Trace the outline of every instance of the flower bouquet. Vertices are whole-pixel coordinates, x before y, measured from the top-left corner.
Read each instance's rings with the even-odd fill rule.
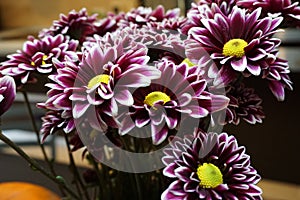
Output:
[[[222,128],[228,124],[238,125],[242,119],[251,124],[261,123],[265,115],[261,104],[262,100],[255,92],[255,88],[250,88],[245,80],[249,77],[264,80],[278,101],[283,101],[285,97],[285,90],[292,90],[288,62],[278,56],[281,41],[274,34],[287,27],[298,27],[300,23],[300,6],[288,0],[261,0],[257,1],[241,0],[216,1],[202,0],[193,4],[185,17],[180,15],[180,9],[165,10],[161,5],[154,9],[141,7],[125,13],[110,13],[104,18],[98,20],[97,15],[89,15],[85,9],[60,15],[50,28],[42,30],[37,37],[29,36],[22,49],[11,55],[0,65],[0,89],[1,115],[10,108],[17,91],[27,95],[27,89],[38,83],[45,83],[45,87],[39,89],[47,94],[47,101],[36,104],[38,108],[45,110],[40,129],[35,128],[40,147],[44,150],[43,141],[50,135],[59,135],[65,139],[69,151],[72,180],[67,180],[53,168],[53,164],[44,152],[49,169],[45,169],[1,133],[0,138],[14,149],[36,169],[58,184],[64,199],[189,199],[262,199],[262,190],[256,185],[261,178],[257,171],[252,167],[249,156],[233,135],[223,132]],[[85,173],[80,174],[74,161],[72,153],[83,148],[83,158],[88,159],[91,166]]]

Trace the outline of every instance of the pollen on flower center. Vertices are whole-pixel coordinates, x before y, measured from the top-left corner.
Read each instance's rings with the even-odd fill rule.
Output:
[[[192,62],[187,58],[186,58],[181,62],[186,64],[189,66],[187,67],[192,67],[196,65],[196,64]]]
[[[159,101],[163,101],[165,103],[171,100],[171,98],[165,93],[159,91],[155,91],[150,93],[145,97],[144,103],[152,107],[155,103]]]
[[[223,176],[219,168],[213,164],[209,163],[204,163],[203,165],[199,165],[197,170],[197,174],[200,181],[200,186],[204,188],[214,188],[223,183]]]
[[[102,75],[98,75],[92,78],[89,82],[87,87],[90,89],[94,87],[94,86],[99,84],[101,83],[108,84],[110,79],[110,76],[106,74],[100,74]]]
[[[47,55],[43,55],[42,60],[42,65],[45,65],[47,63],[45,62],[48,57]]]
[[[240,58],[245,55],[245,53],[244,49],[248,44],[245,40],[241,39],[232,39],[225,43],[225,44],[223,48],[223,55],[228,56],[234,56],[238,58]]]

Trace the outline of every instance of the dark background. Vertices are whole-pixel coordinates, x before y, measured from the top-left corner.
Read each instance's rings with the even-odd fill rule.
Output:
[[[276,98],[272,95],[265,82],[254,79],[249,79],[248,84],[253,86],[256,90],[256,91],[263,100],[263,107],[266,117],[261,124],[251,125],[244,122],[237,126],[230,125],[225,127],[224,130],[235,135],[238,140],[240,145],[246,146],[247,152],[251,157],[252,163],[256,168],[263,178],[266,178],[283,181],[300,184],[300,105],[300,94],[299,90],[300,84],[300,73],[293,72],[290,76],[293,82],[294,92],[286,91],[286,100],[283,102],[278,102]]]

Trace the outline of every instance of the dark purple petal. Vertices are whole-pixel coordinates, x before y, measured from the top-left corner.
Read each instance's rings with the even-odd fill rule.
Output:
[[[269,87],[273,94],[277,99],[279,101],[284,101],[285,97],[285,93],[283,84],[281,82],[277,81],[269,81]]]
[[[233,9],[233,12],[231,13],[230,24],[230,29],[229,29],[231,34],[231,38],[241,38],[244,30],[245,22],[245,17],[243,11],[244,10],[238,9]],[[235,28],[235,27],[239,27],[240,28]]]
[[[165,124],[161,124],[159,125],[151,125],[151,132],[153,133],[152,136],[152,140],[154,145],[157,145],[161,143],[167,138],[168,134],[168,130],[167,126],[163,125]]]
[[[5,76],[0,78],[0,116],[8,110],[11,106],[15,98],[16,94],[16,87],[15,82],[13,78],[9,76]]]

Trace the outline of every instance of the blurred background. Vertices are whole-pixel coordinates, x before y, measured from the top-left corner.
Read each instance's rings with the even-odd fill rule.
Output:
[[[279,35],[283,42],[280,51],[282,57],[288,59],[291,67],[291,78],[294,83],[294,92],[287,92],[286,102],[277,102],[267,87],[266,83],[255,79],[249,79],[249,84],[256,88],[258,93],[264,101],[263,105],[266,116],[267,116],[263,123],[254,126],[242,122],[238,127],[232,126],[225,127],[225,130],[235,135],[238,139],[241,145],[246,145],[248,153],[252,156],[252,162],[264,179],[268,180],[267,184],[263,185],[269,194],[278,197],[273,199],[296,199],[294,198],[285,198],[284,193],[295,197],[295,195],[300,198],[300,131],[298,126],[300,113],[300,93],[299,89],[300,83],[300,34],[299,30],[289,30]],[[50,27],[53,21],[59,18],[60,12],[65,14],[74,9],[78,11],[83,7],[87,8],[89,14],[97,13],[101,16],[105,16],[107,12],[126,12],[139,6],[145,6],[154,8],[160,4],[169,9],[177,7],[181,8],[183,15],[190,7],[191,0],[128,0],[124,1],[118,0],[0,0],[0,61],[5,60],[6,55],[12,53],[21,48],[28,34],[35,35],[42,29]],[[43,177],[33,172],[21,158],[12,156],[4,151],[3,155],[0,151],[0,181],[18,180],[20,179],[46,185],[55,191],[55,186]],[[22,98],[18,96],[18,102],[16,102],[13,108],[3,116],[3,127],[6,129],[18,129],[32,131],[31,126],[26,108],[22,102]],[[50,147],[55,148],[57,158],[60,162],[57,167],[63,171],[68,170],[63,164],[64,157],[63,152],[59,148],[59,142],[56,142],[56,146],[50,142]],[[43,97],[33,94],[31,98],[33,102],[33,109],[35,101],[40,101]],[[36,119],[40,119],[44,112],[35,108]],[[35,152],[34,148],[28,148],[28,151]]]
[[[128,1],[112,0],[107,1],[99,0],[39,0],[1,0],[0,5],[0,29],[21,28],[30,28],[47,27],[51,25],[53,19],[57,19],[60,13],[68,13],[71,9],[79,10],[83,7],[87,8],[90,14],[93,13],[97,13],[101,16],[105,16],[108,11],[113,12],[124,11],[124,12],[128,11],[133,8],[142,5],[148,7],[155,7],[160,4],[166,6],[164,7],[168,9],[172,8],[179,7],[184,11],[186,2],[191,2],[191,0],[126,0]],[[186,6],[189,7],[189,4]]]

